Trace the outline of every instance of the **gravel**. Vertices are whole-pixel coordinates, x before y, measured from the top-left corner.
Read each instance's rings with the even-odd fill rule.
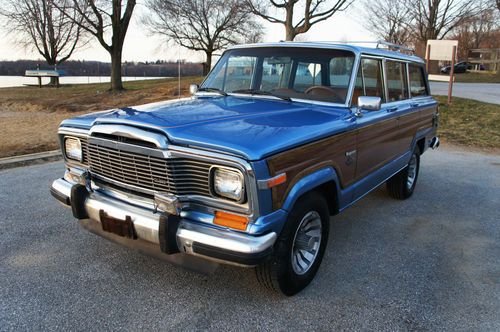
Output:
[[[389,198],[382,187],[333,219],[329,246],[318,275],[311,285],[295,297],[287,298],[268,293],[257,284],[252,270],[223,266],[210,276],[199,275],[140,254],[106,241],[81,229],[71,215],[70,211],[57,203],[47,192],[51,181],[62,175],[64,167],[61,162],[0,171],[0,330],[210,330],[438,330],[500,330],[500,156],[443,148],[423,154],[421,172],[414,197],[406,201],[396,201]]]

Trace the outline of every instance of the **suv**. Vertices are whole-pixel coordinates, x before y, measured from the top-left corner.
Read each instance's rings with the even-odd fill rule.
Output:
[[[51,194],[68,207],[84,228],[105,238],[189,268],[209,273],[221,263],[255,268],[258,280],[268,289],[290,295],[297,293],[310,283],[319,268],[328,240],[330,219],[385,182],[389,193],[395,199],[408,199],[414,192],[419,172],[420,157],[429,147],[436,148],[439,143],[436,133],[438,122],[437,102],[430,96],[424,62],[419,58],[394,51],[328,43],[303,43],[282,42],[236,46],[226,51],[200,86],[191,85],[192,97],[178,100],[118,109],[76,117],[62,122],[58,132],[66,166],[65,176],[52,182]]]

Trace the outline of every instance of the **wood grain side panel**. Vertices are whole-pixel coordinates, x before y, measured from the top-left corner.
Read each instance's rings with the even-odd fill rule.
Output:
[[[399,149],[403,153],[409,149],[417,133],[418,132],[433,126],[433,117],[436,111],[435,107],[427,109],[410,113],[404,116],[400,117],[399,121],[398,130],[401,134]]]
[[[397,129],[397,119],[394,118],[389,119],[365,126],[361,127],[357,132],[357,152],[358,156],[357,163],[357,169],[355,179],[359,180],[396,157],[398,154],[398,142],[400,138]]]
[[[286,151],[271,157],[267,161],[271,176],[286,172],[287,176],[287,181],[283,184],[277,186],[272,189],[273,204],[274,209],[281,207],[285,198],[295,183],[305,176],[319,169],[330,166],[336,170],[340,179],[340,184],[343,188],[354,182],[356,160],[354,155],[352,162],[348,163],[345,152],[356,150],[356,136],[355,132],[346,132],[328,138]]]

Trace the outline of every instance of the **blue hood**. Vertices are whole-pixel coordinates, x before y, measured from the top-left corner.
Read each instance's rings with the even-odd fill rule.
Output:
[[[227,97],[201,97],[156,103],[89,114],[63,121],[62,126],[89,128],[96,123],[120,123],[149,128],[164,133],[172,143],[179,145],[204,147],[237,154],[249,160],[258,160],[292,147],[330,135],[337,132],[346,130],[352,122],[349,109],[340,107],[323,106],[264,98],[246,98],[229,96]]]

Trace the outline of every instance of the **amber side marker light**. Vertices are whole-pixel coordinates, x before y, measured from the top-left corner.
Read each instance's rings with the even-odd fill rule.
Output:
[[[243,216],[236,215],[224,212],[218,211],[217,210],[214,220],[214,224],[231,228],[239,230],[246,230],[248,222],[248,218]]]
[[[264,180],[260,180],[258,181],[258,185],[259,189],[269,189],[284,183],[288,180],[287,179],[286,173],[282,173],[278,175],[277,175],[272,178]]]

